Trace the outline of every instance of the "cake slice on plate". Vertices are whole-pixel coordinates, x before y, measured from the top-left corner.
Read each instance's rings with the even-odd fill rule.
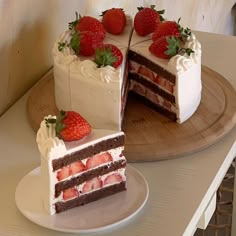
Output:
[[[37,142],[41,157],[41,176],[42,198],[44,206],[47,212],[52,215],[99,199],[113,194],[122,191],[126,190],[126,159],[123,154],[125,136],[123,132],[119,132],[107,130],[93,130],[86,120],[77,113],[72,111],[61,112],[59,116],[48,116],[43,120],[37,133]]]

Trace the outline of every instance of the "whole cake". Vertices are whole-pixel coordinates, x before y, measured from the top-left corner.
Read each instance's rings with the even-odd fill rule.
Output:
[[[182,123],[192,116],[199,106],[201,99],[201,45],[190,29],[182,27],[179,22],[165,20],[162,15],[165,11],[157,11],[152,7],[139,8],[132,22],[131,18],[124,15],[123,10],[118,8],[110,9],[104,12],[101,21],[94,18],[97,22],[96,28],[87,15],[69,24],[69,30],[60,36],[55,43],[53,50],[54,66],[55,96],[56,104],[59,109],[79,111],[91,124],[93,128],[121,130],[128,92],[130,91],[140,98],[148,105],[174,121]],[[97,52],[105,45],[110,45],[110,51],[114,52],[113,46],[117,47],[122,55],[114,60],[116,62],[101,64],[97,63]],[[89,32],[93,35],[98,35],[99,42],[90,39],[93,50],[89,56],[84,52],[83,40],[87,39],[84,32]],[[80,41],[79,46],[74,43]],[[90,40],[86,40],[87,45]]]
[[[43,120],[37,133],[37,142],[41,157],[41,183],[43,204],[47,212],[52,215],[99,199],[122,191],[126,190],[126,159],[123,154],[125,136],[123,132],[119,132],[107,130],[93,130],[86,120],[77,113],[72,111],[62,112],[58,117],[52,116],[48,116]]]

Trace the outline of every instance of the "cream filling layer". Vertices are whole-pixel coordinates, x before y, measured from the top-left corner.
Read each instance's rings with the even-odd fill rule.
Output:
[[[63,191],[56,199],[55,197],[52,204],[59,202],[66,202],[70,200],[74,199],[80,196],[88,194],[103,188],[119,183],[120,182],[115,182],[110,184],[104,184],[104,179],[105,181],[106,177],[111,175],[118,174],[122,177],[122,181],[121,182],[126,181],[125,168],[122,168],[115,171],[110,172],[101,176],[99,176],[99,178],[102,182],[102,183],[101,187],[93,189],[92,190],[85,193],[82,192],[83,188],[86,183],[86,181],[83,183],[75,187],[78,192],[78,196],[71,198],[67,200],[64,200],[63,197]]]
[[[52,172],[52,183],[56,183],[52,185],[54,185],[59,182],[64,181],[69,180],[75,177],[77,177],[81,175],[83,175],[84,172],[93,170],[99,167],[108,165],[113,162],[115,162],[121,160],[125,160],[125,158],[122,153],[124,149],[124,147],[123,146],[115,149],[110,150],[99,153],[98,155],[101,155],[105,153],[109,153],[111,155],[112,159],[112,161],[103,163],[103,164],[98,165],[94,168],[88,169],[87,167],[85,170],[74,175],[71,175],[64,179],[63,179],[60,181],[57,178],[57,174],[63,169],[59,169],[56,171]],[[86,167],[87,161],[92,157],[89,157],[82,160],[80,161],[83,163],[84,167]]]

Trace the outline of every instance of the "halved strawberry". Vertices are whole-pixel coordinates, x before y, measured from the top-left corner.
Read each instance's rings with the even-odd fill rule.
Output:
[[[112,161],[113,160],[111,154],[107,152],[103,152],[105,153],[95,155],[89,158],[88,159],[86,163],[86,169],[90,169],[95,167]]]
[[[123,181],[123,180],[122,176],[118,173],[115,173],[108,175],[104,180],[103,184],[105,185],[119,183]]]
[[[73,175],[74,175],[81,172],[85,170],[85,165],[80,161],[76,161],[78,162],[75,162],[71,164],[70,165],[70,174]]]
[[[155,30],[157,26],[163,19],[160,15],[164,13],[164,10],[160,11],[156,11],[154,8],[156,7],[153,5],[150,7],[144,7],[146,8],[140,7],[137,9],[139,10],[136,14],[134,18],[134,28],[137,34],[141,36],[143,36],[147,35],[151,33]]]
[[[124,30],[126,23],[126,17],[124,12],[123,9],[119,8],[111,8],[113,9],[109,9],[103,12],[102,15],[103,16],[102,21],[103,25],[107,32],[117,35],[121,34]]]
[[[101,188],[103,184],[102,185],[102,180],[98,177],[96,177],[90,180],[86,181],[82,189],[82,193],[87,193],[93,190],[95,190]]]
[[[105,44],[96,49],[95,59],[95,63],[100,67],[103,67],[109,65],[114,67],[115,68],[116,68],[121,65],[121,64],[123,60],[123,55],[119,48],[112,44]]]
[[[70,177],[70,170],[68,166],[67,167],[63,167],[62,169],[57,172],[57,177],[58,181],[60,181],[67,178],[69,175]]]
[[[65,201],[71,199],[72,199],[79,196],[78,190],[77,189],[73,187],[74,188],[70,188],[63,191],[63,198]]]
[[[56,124],[56,135],[66,141],[70,141],[77,140],[81,139],[91,133],[91,127],[90,125],[81,115],[76,112],[72,111],[60,111],[60,113],[56,119],[54,118],[50,118],[46,119],[46,123],[47,125],[52,124]]]

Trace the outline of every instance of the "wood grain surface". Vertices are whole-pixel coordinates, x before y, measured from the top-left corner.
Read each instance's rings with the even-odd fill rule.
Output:
[[[236,94],[230,83],[222,76],[216,72],[205,66],[202,66],[202,80],[203,86],[201,103],[199,107],[192,117],[182,124],[178,124],[171,121],[143,104],[131,96],[129,96],[125,114],[123,130],[126,134],[125,154],[129,162],[154,161],[170,159],[175,158],[195,152],[212,145],[229,132],[234,126],[236,122]],[[51,114],[53,115],[58,113],[55,103],[54,94],[54,85],[53,72],[51,69],[33,88],[27,102],[27,110],[29,121],[33,129],[37,131],[40,123],[44,116]]]

